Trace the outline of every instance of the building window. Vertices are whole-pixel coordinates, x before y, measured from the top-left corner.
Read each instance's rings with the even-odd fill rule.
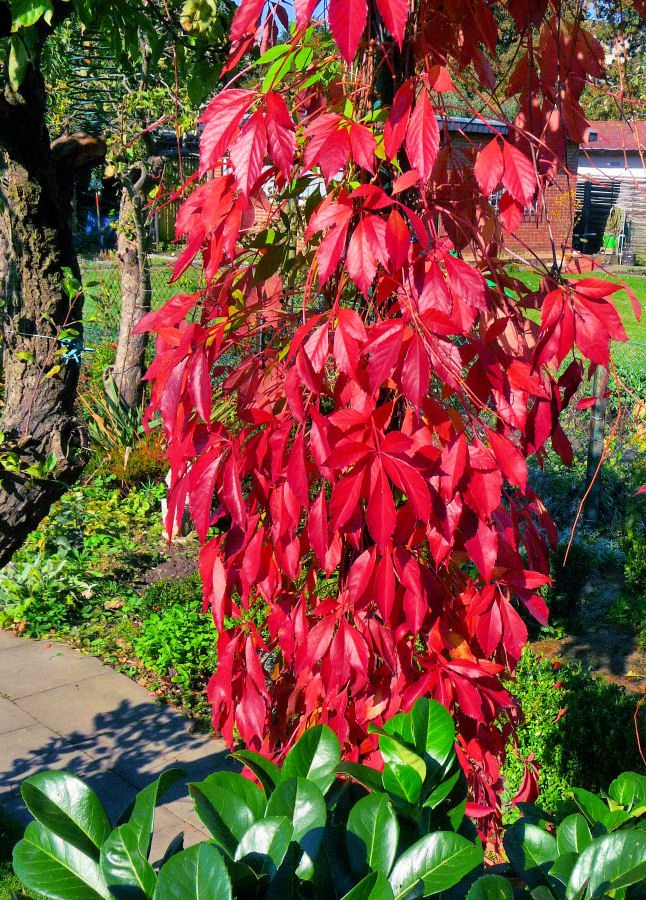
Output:
[[[534,200],[524,211],[523,216],[523,222],[538,222],[540,217],[538,205],[538,201]],[[491,193],[490,202],[497,216],[499,213],[499,203],[504,192],[503,188]]]

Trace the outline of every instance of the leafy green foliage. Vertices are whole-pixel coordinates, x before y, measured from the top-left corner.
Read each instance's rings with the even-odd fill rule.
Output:
[[[27,888],[59,900],[79,898],[139,898],[153,900],[222,900],[228,898],[344,898],[348,900],[390,900],[437,895],[454,887],[463,894],[482,869],[483,849],[472,825],[464,816],[466,785],[455,754],[453,723],[443,706],[422,698],[408,714],[395,716],[378,735],[384,761],[383,774],[362,765],[341,764],[339,740],[326,724],[307,729],[289,752],[281,768],[246,750],[236,755],[254,772],[262,775],[264,788],[233,772],[215,772],[203,782],[188,786],[198,814],[213,837],[211,842],[183,851],[175,840],[162,861],[153,865],[148,859],[154,807],[176,775],[168,772],[138,795],[133,806],[111,830],[97,798],[75,776],[46,771],[23,782],[23,798],[36,820],[14,849],[14,867]],[[417,799],[411,802],[409,785],[420,783]]]
[[[202,591],[199,576],[193,575],[179,581],[160,580],[150,587],[141,598],[137,605],[138,614],[141,619],[141,628],[134,640],[134,650],[147,668],[161,675],[170,675],[172,681],[187,688],[194,687],[198,681],[207,679],[217,659],[216,646],[217,634],[211,614],[201,614]]]
[[[624,898],[624,889],[634,887],[640,897],[646,884],[646,776],[628,771],[616,777],[602,796],[578,787],[569,792],[572,813],[559,823],[536,805],[521,803],[523,816],[506,830],[503,842],[510,866],[484,875],[482,847],[472,824],[464,816],[465,784],[455,753],[453,724],[445,709],[433,700],[420,699],[409,713],[395,715],[378,733],[384,768],[382,773],[359,764],[341,763],[339,740],[325,724],[307,729],[289,751],[282,768],[244,749],[235,754],[261,781],[261,786],[234,772],[217,772],[189,787],[196,809],[213,840],[183,851],[181,840],[174,840],[160,862],[149,861],[155,807],[179,773],[171,769],[141,792],[112,829],[96,796],[78,779],[64,772],[43,772],[26,780],[21,791],[35,819],[14,849],[14,869],[27,887],[55,900],[130,898],[141,900],[197,900],[329,898],[333,900],[405,900],[449,894],[456,900],[513,900],[518,879],[535,900],[598,900],[609,895]],[[422,782],[417,800],[410,801],[411,787]]]

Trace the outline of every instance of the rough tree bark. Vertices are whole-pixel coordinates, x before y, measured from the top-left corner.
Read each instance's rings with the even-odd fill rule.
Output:
[[[0,99],[0,145],[6,154],[3,178],[3,209],[0,218],[0,321],[2,332],[4,383],[0,423],[3,439],[0,445],[0,566],[5,565],[58,498],[78,478],[84,463],[82,422],[74,410],[79,364],[63,356],[58,338],[62,329],[73,327],[82,343],[82,296],[69,297],[63,286],[67,267],[80,283],[80,273],[68,221],[69,201],[69,158],[52,148],[45,123],[45,84],[37,68],[31,64],[18,92],[6,85]],[[52,453],[56,466],[50,474],[37,470]]]
[[[147,334],[132,334],[133,328],[151,308],[151,286],[149,262],[149,230],[146,223],[145,202],[146,195],[152,183],[148,170],[143,164],[139,164],[125,177],[121,198],[117,244],[117,259],[120,283],[121,303],[120,327],[114,367],[109,372],[113,377],[120,396],[129,407],[137,406],[142,402]]]

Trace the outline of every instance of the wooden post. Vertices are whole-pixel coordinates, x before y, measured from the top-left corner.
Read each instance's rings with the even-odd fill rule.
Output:
[[[584,520],[590,526],[598,525],[601,490],[601,472],[595,477],[603,451],[604,444],[607,399],[601,394],[605,393],[608,374],[604,367],[598,366],[593,379],[593,394],[598,398],[591,411],[587,458],[586,481],[586,491],[590,489],[585,503]]]

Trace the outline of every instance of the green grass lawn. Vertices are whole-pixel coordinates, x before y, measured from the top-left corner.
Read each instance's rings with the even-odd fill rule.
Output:
[[[634,292],[644,311],[640,323],[636,321],[628,295],[624,291],[616,293],[612,298],[622,319],[629,340],[646,344],[646,272],[642,275],[629,274],[624,276],[620,273],[608,274],[596,271],[587,275],[579,276],[572,276],[573,278],[590,277],[595,277],[617,282],[624,281]],[[533,290],[539,289],[540,276],[532,272],[528,272],[515,265],[510,272]]]

